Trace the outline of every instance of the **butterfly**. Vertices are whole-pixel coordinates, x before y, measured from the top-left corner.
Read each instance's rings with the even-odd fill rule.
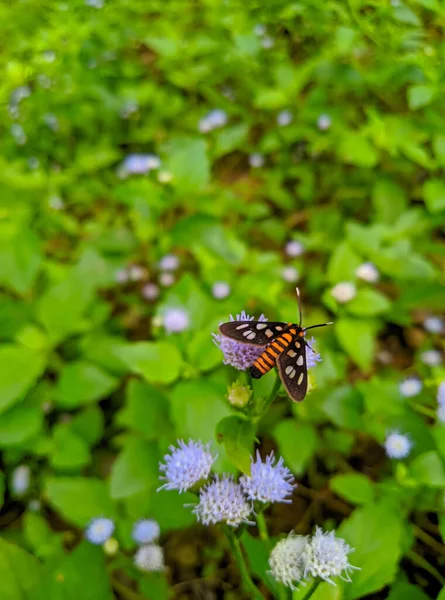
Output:
[[[301,326],[302,314],[299,291],[296,287],[298,302],[300,323],[259,321],[233,321],[224,323],[219,326],[220,333],[229,338],[243,344],[265,347],[263,352],[253,363],[250,367],[250,375],[257,380],[277,365],[280,378],[292,400],[299,402],[303,400],[307,392],[308,380],[307,376],[306,349],[307,343],[304,337],[307,330],[332,324],[332,322],[315,325],[305,328]]]

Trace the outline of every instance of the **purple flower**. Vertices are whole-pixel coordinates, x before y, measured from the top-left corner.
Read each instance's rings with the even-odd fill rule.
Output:
[[[208,525],[223,522],[235,527],[242,523],[251,523],[248,518],[252,511],[252,507],[243,494],[241,486],[233,481],[232,476],[223,476],[206,485],[201,491],[199,503],[195,507],[193,511],[196,515],[198,520],[205,525]]]
[[[439,384],[437,392],[437,400],[439,404],[445,404],[445,381],[443,381]]]
[[[261,346],[253,346],[238,342],[228,338],[220,334],[212,334],[214,339],[214,343],[220,348],[224,355],[224,363],[232,366],[239,370],[245,370],[260,356],[264,348]],[[250,317],[244,310],[239,314],[237,314],[235,319],[231,314],[230,317],[230,321],[247,321],[254,320],[254,317]],[[268,321],[262,314],[258,320],[261,321]]]
[[[172,446],[169,447],[171,453],[164,456],[165,464],[160,463],[160,469],[165,474],[159,478],[167,481],[158,489],[177,490],[181,493],[189,489],[203,479],[207,479],[210,473],[211,467],[216,457],[211,454],[209,449],[210,444],[203,445],[201,441],[196,441],[190,440],[186,443],[182,440],[178,440],[178,447]]]
[[[90,523],[86,529],[85,534],[87,540],[96,545],[101,545],[105,543],[112,535],[114,531],[115,527],[114,523],[111,519],[104,517],[98,517],[92,519]]]
[[[294,487],[294,477],[288,468],[284,466],[282,457],[274,465],[275,461],[273,452],[267,457],[264,463],[262,462],[258,450],[256,456],[256,462],[252,459],[250,476],[244,475],[240,478],[240,484],[245,494],[249,500],[257,500],[264,503],[273,502],[292,502],[287,497],[291,494]]]
[[[120,168],[123,175],[136,174],[143,174],[147,173],[153,169],[159,168],[161,164],[159,157],[153,154],[129,154],[124,160]]]
[[[313,336],[308,342],[311,347],[306,346],[306,359],[307,367],[308,369],[313,367],[316,366],[317,362],[321,362],[321,357],[319,353],[315,352],[312,348],[315,343],[315,339]]]
[[[167,333],[178,333],[183,331],[189,327],[190,323],[189,314],[184,308],[178,307],[176,308],[169,308],[165,310],[163,317],[163,321],[164,327]]]
[[[151,543],[155,540],[159,538],[160,533],[160,529],[159,525],[155,520],[145,519],[141,519],[134,524],[132,532],[132,537],[135,542],[139,544],[146,544]]]

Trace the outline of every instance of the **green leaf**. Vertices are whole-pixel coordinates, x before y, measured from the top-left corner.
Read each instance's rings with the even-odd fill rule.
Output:
[[[335,324],[335,329],[339,342],[350,358],[356,364],[365,372],[369,371],[373,361],[375,353],[375,335],[376,327],[373,322],[356,319],[341,318]]]
[[[417,85],[411,86],[408,90],[408,104],[411,110],[415,110],[424,106],[430,104],[434,97],[436,91],[434,86],[428,85]]]
[[[344,538],[349,545],[356,550],[348,557],[354,566],[360,567],[360,571],[354,571],[351,583],[344,587],[344,600],[355,600],[377,591],[392,582],[397,572],[398,563],[401,556],[401,545],[404,534],[402,512],[383,502],[373,504],[368,504],[362,508],[356,509],[350,518],[343,522],[338,531],[338,536]]]
[[[38,237],[29,229],[30,224],[23,224],[23,231],[17,230],[13,232],[0,228],[0,283],[20,294],[24,294],[28,292],[34,284],[42,263],[41,247],[41,243]]]
[[[173,184],[179,193],[195,193],[205,188],[209,182],[210,176],[210,167],[206,149],[206,143],[201,139],[190,138],[189,137],[173,139],[168,145],[166,152],[168,158],[167,167],[173,176]]]
[[[85,441],[71,430],[70,424],[60,423],[53,428],[53,447],[50,456],[50,462],[55,470],[79,470],[89,464],[91,458],[88,445]]]
[[[354,504],[365,504],[374,501],[374,489],[371,480],[366,476],[359,473],[338,474],[330,479],[330,486],[333,491],[348,501]]]
[[[441,591],[440,591],[438,596],[437,599],[438,600],[445,600],[445,587],[443,587]]]
[[[249,127],[245,122],[231,127],[224,128],[217,133],[215,139],[215,146],[214,151],[216,156],[219,157],[229,153],[241,147],[247,138],[249,131]]]
[[[374,167],[377,163],[379,159],[378,153],[374,147],[364,135],[354,132],[350,132],[344,134],[340,141],[338,148],[338,152],[341,159],[345,162],[359,167],[370,168]]]
[[[24,534],[29,545],[37,556],[42,558],[49,557],[62,551],[62,541],[60,537],[52,531],[44,517],[34,512],[28,511],[24,514],[23,524]]]
[[[328,278],[331,283],[336,283],[340,281],[355,280],[355,271],[362,261],[358,255],[353,250],[348,242],[341,242],[336,248],[329,261],[327,274]]]
[[[5,494],[5,476],[3,472],[0,472],[0,509],[3,507]]]
[[[328,415],[332,422],[340,427],[351,429],[361,430],[363,426],[361,415],[362,407],[363,403],[356,389],[349,385],[342,385],[331,390],[326,394],[326,398],[322,406],[324,412]]]
[[[58,405],[68,409],[75,408],[81,405],[96,401],[108,396],[118,383],[118,380],[105,372],[95,365],[82,361],[70,363],[64,366],[61,372],[56,388],[55,393]]]
[[[308,423],[289,419],[285,419],[278,424],[274,430],[274,436],[278,444],[287,466],[298,476],[304,473],[318,446],[318,440],[316,432],[313,426]]]
[[[391,589],[389,594],[386,599],[387,600],[430,600],[430,596],[429,596],[416,586],[405,582],[397,582]],[[438,599],[436,600],[440,600],[440,593]]]
[[[159,342],[137,342],[132,344],[122,345],[115,350],[116,354],[128,367],[131,371],[143,376],[149,383],[157,383],[168,384],[173,382],[179,375],[182,364],[182,358],[179,351],[175,345],[165,341]]]
[[[163,435],[167,435],[171,428],[169,417],[169,408],[168,399],[157,389],[143,381],[133,379],[128,383],[125,398],[125,405],[118,417],[119,422],[133,430],[141,433],[148,439],[156,440]]]
[[[37,598],[36,589],[39,585],[42,578],[43,568],[39,561],[30,554],[18,546],[0,538],[0,578],[1,584],[2,600],[33,600]]]
[[[364,288],[359,290],[356,295],[346,306],[348,312],[355,316],[376,316],[389,311],[391,307],[390,301],[381,293],[371,288]]]
[[[110,480],[110,494],[113,499],[120,499],[129,497],[141,492],[149,492],[159,487],[159,458],[156,445],[138,438],[128,438],[123,449],[114,463],[112,469]]]
[[[424,200],[429,212],[433,214],[440,212],[445,209],[445,184],[442,180],[436,179],[429,179],[424,183],[423,188],[423,196]]]
[[[44,416],[42,409],[37,406],[28,406],[27,403],[20,403],[10,408],[6,411],[0,414],[0,447],[5,448],[19,446],[38,434],[42,427]]]
[[[115,509],[108,492],[106,483],[98,479],[78,477],[51,477],[47,479],[45,491],[48,500],[53,507],[58,510],[61,514],[68,522],[73,523],[81,527],[85,527],[92,518],[102,515],[112,518],[115,514]]]
[[[410,466],[410,470],[412,477],[416,479],[416,481],[427,486],[441,488],[445,487],[445,471],[444,464],[436,451],[429,451],[417,456],[412,462]]]
[[[251,459],[255,435],[255,429],[252,423],[245,417],[241,415],[232,415],[222,419],[217,425],[215,430],[216,442],[224,444],[226,451],[228,457],[238,469],[244,473],[250,474]]]
[[[45,356],[29,348],[16,345],[5,345],[0,345],[0,413],[4,411],[22,397],[40,375],[44,368],[46,360]]]
[[[92,405],[77,413],[73,418],[70,424],[71,431],[84,440],[89,445],[95,444],[102,438],[104,430],[104,417],[101,409],[97,406]]]
[[[407,206],[407,199],[405,191],[397,184],[393,180],[385,178],[378,178],[372,190],[372,200],[378,221],[392,226],[396,220],[402,215]],[[365,228],[365,232],[370,230]]]

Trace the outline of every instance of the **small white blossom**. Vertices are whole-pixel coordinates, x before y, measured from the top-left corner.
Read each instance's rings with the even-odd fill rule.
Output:
[[[199,502],[193,510],[199,521],[206,525],[216,524],[222,522],[235,527],[243,523],[250,523],[248,518],[252,511],[252,505],[245,499],[241,486],[233,481],[232,476],[225,476],[217,479],[201,488]]]
[[[12,471],[10,484],[13,495],[19,497],[25,495],[29,488],[30,487],[31,473],[29,466],[25,465],[20,465]]]
[[[183,308],[180,307],[176,308],[169,308],[165,310],[163,317],[163,323],[165,330],[169,333],[178,333],[183,331],[189,327],[190,323],[189,315],[188,311]]]
[[[160,291],[158,285],[154,283],[148,283],[143,286],[142,291],[142,295],[144,299],[148,300],[152,300],[156,299],[159,295]]]
[[[135,542],[139,544],[148,544],[153,542],[159,538],[160,534],[160,527],[158,523],[154,520],[148,519],[141,519],[134,524],[132,532],[132,537]]]
[[[429,332],[435,334],[440,334],[445,332],[445,324],[443,319],[439,317],[435,316],[429,316],[424,320],[423,324],[425,329]]]
[[[158,169],[161,165],[161,160],[157,155],[151,154],[129,154],[124,160],[117,171],[119,175],[125,177],[132,174],[145,174],[154,169]]]
[[[230,285],[227,282],[221,281],[217,282],[215,282],[212,286],[212,296],[216,299],[223,299],[229,296],[231,291]]]
[[[300,276],[299,270],[290,265],[286,265],[288,266],[283,267],[281,273],[281,275],[284,281],[292,283],[296,282],[299,280]]]
[[[114,523],[111,519],[103,517],[99,517],[92,519],[85,532],[85,536],[87,540],[96,545],[101,545],[105,543],[112,535],[114,531],[115,527]]]
[[[15,140],[18,145],[23,145],[25,144],[27,140],[27,136],[22,126],[16,123],[14,123],[11,127],[10,129],[11,133]]]
[[[88,6],[98,9],[99,9],[103,8],[104,4],[104,0],[85,0],[85,4]]]
[[[387,455],[389,458],[400,459],[406,458],[409,454],[413,445],[409,437],[408,436],[397,431],[388,432],[384,443],[384,447]]]
[[[168,254],[161,258],[158,264],[160,270],[165,271],[174,271],[178,269],[179,265],[179,260],[177,256],[173,254]]]
[[[304,569],[305,565],[303,555],[305,549],[308,543],[308,538],[305,536],[291,534],[286,538],[278,542],[274,547],[269,558],[269,564],[271,573],[275,580],[293,589],[296,589],[294,584],[300,582],[304,574]]]
[[[162,272],[159,277],[159,283],[164,287],[169,287],[174,284],[175,280],[175,279],[174,275],[170,272]]]
[[[325,581],[335,585],[331,578],[338,576],[345,581],[350,581],[350,571],[358,568],[349,564],[348,554],[354,550],[341,538],[336,537],[334,532],[325,532],[317,526],[315,534],[310,539],[305,548],[303,553],[305,565],[304,574],[315,578],[319,577]]]
[[[445,404],[445,381],[443,381],[439,384],[437,392],[437,400],[439,404]]]
[[[437,414],[436,412],[437,420],[440,421],[441,423],[445,423],[445,403],[440,403],[437,408]]]
[[[332,121],[330,116],[326,114],[321,114],[317,120],[317,126],[319,130],[324,131],[328,130],[331,127]]]
[[[59,196],[55,195],[51,195],[48,200],[48,204],[51,209],[58,211],[63,210],[63,209],[65,205],[63,201]]]
[[[163,571],[165,567],[163,550],[160,546],[153,544],[150,544],[139,547],[134,557],[134,563],[137,568],[144,572],[150,572]]]
[[[164,456],[165,464],[160,463],[160,469],[164,474],[159,478],[167,482],[158,489],[177,490],[181,493],[189,489],[200,481],[208,478],[213,463],[217,458],[210,453],[210,444],[203,445],[201,441],[196,441],[190,440],[186,443],[182,440],[177,440],[178,447],[172,446],[169,447],[170,453]]]
[[[201,133],[207,133],[215,129],[222,128],[227,124],[228,120],[228,115],[224,110],[220,109],[214,109],[201,119],[198,124],[198,128]]]
[[[286,243],[285,247],[285,251],[286,255],[290,257],[294,257],[301,256],[304,252],[304,247],[302,243],[294,240],[291,240]]]
[[[275,40],[270,36],[266,35],[262,38],[261,42],[261,46],[265,49],[267,50],[273,48],[275,44]]]
[[[266,33],[266,28],[264,24],[256,24],[253,30],[256,36],[257,35],[259,37],[264,36]]]
[[[432,367],[440,365],[442,362],[442,356],[441,352],[435,349],[431,349],[426,351],[425,351],[420,354],[420,360],[426,365]]]
[[[399,384],[399,391],[403,397],[413,397],[419,394],[423,388],[423,384],[421,380],[416,377],[407,378]]]
[[[260,168],[264,166],[265,160],[264,156],[262,154],[256,153],[251,153],[248,158],[249,164],[252,168]]]
[[[46,62],[51,63],[56,59],[56,53],[52,50],[47,50],[42,53],[42,56]]]
[[[287,110],[284,110],[277,114],[277,124],[281,127],[285,127],[291,124],[293,120],[293,115],[291,111]]]
[[[132,265],[131,267],[130,265],[128,272],[130,281],[131,281],[135,282],[140,281],[146,277],[147,273],[146,269],[143,267],[139,265]]]
[[[357,277],[367,282],[374,283],[378,281],[380,276],[379,272],[373,263],[369,262],[365,262],[358,267],[355,272]]]
[[[160,183],[165,184],[170,183],[173,179],[173,175],[170,171],[162,170],[164,171],[159,171],[158,174],[157,178]]]
[[[337,302],[342,303],[346,303],[352,300],[356,295],[356,287],[353,283],[349,282],[340,282],[333,287],[330,291],[331,294]]]
[[[124,284],[128,282],[129,280],[129,271],[127,268],[123,268],[118,270],[115,274],[115,281],[120,284]]]

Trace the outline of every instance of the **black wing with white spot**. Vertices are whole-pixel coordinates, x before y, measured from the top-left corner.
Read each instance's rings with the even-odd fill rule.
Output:
[[[288,324],[283,322],[249,321],[232,321],[220,325],[219,330],[221,334],[238,342],[258,346],[265,346],[287,329]]]
[[[290,397],[294,401],[299,402],[303,400],[306,394],[308,382],[307,377],[306,352],[306,347],[304,339],[300,337],[293,340],[285,350],[281,353],[277,359],[277,367],[282,381]]]

